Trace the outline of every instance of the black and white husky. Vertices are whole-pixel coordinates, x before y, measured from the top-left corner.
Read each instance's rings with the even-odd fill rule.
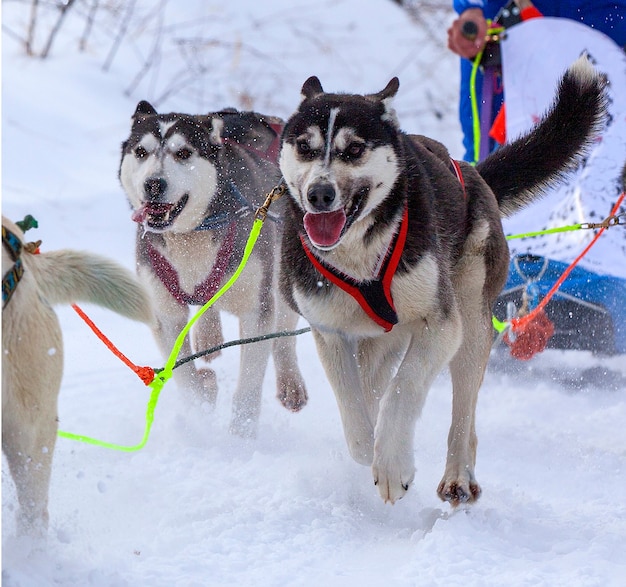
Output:
[[[249,112],[227,111],[199,116],[172,113],[160,114],[147,102],[141,101],[133,115],[130,136],[122,145],[120,179],[133,210],[132,219],[138,223],[137,246],[138,274],[154,296],[158,324],[154,332],[163,354],[168,357],[177,337],[188,321],[189,306],[202,305],[216,293],[239,265],[252,224],[252,215],[279,177],[276,159],[280,142],[277,132],[265,117]],[[225,310],[239,317],[241,337],[246,338],[294,327],[299,316],[279,301],[274,260],[278,247],[276,223],[267,221],[248,263],[235,285],[197,322],[192,332],[194,345],[186,340],[180,357],[210,348],[221,342],[220,310]],[[242,346],[239,378],[234,396],[231,431],[242,436],[254,436],[260,411],[262,384],[272,346],[271,341]],[[292,411],[300,410],[307,401],[305,386],[297,365],[294,338],[281,338],[273,346],[279,400]],[[188,363],[173,372],[177,384],[197,397],[214,403],[218,391],[214,370]]]
[[[449,364],[453,386],[452,419],[448,440],[447,464],[437,494],[452,505],[476,500],[482,491],[474,476],[476,452],[475,408],[492,341],[491,308],[506,279],[509,256],[500,218],[532,202],[546,186],[562,178],[602,124],[605,109],[604,82],[583,57],[563,75],[554,106],[533,132],[502,148],[475,168],[452,160],[440,142],[402,133],[390,102],[400,87],[396,77],[380,93],[367,96],[325,93],[317,77],[311,77],[302,86],[302,102],[284,128],[280,165],[289,193],[282,250],[281,288],[290,305],[310,322],[321,361],[337,399],[349,450],[354,460],[371,467],[381,498],[392,503],[404,496],[415,475],[413,448],[414,428],[434,377]]]

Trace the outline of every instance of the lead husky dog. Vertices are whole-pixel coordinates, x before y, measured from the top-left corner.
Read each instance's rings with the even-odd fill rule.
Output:
[[[528,204],[570,167],[602,122],[605,104],[603,82],[587,62],[579,59],[563,76],[554,107],[532,132],[499,150],[477,167],[451,160],[445,148],[434,140],[402,133],[390,103],[400,86],[396,77],[380,93],[366,96],[325,93],[316,76],[304,82],[300,106],[284,127],[280,165],[289,193],[282,251],[281,288],[290,305],[309,321],[322,363],[336,397],[349,450],[355,461],[370,466],[381,498],[392,503],[404,496],[415,475],[413,448],[414,429],[433,379],[444,366],[449,365],[453,386],[452,416],[445,473],[437,491],[440,497],[453,505],[478,499],[481,491],[474,474],[476,453],[475,408],[492,341],[491,308],[506,279],[509,256],[500,218]]]
[[[58,319],[51,306],[82,301],[94,303],[133,319],[152,324],[153,316],[149,296],[130,271],[101,256],[73,250],[62,250],[33,254],[25,243],[22,230],[3,216],[2,221],[3,248],[2,253],[3,295],[2,328],[2,446],[15,484],[20,507],[18,513],[18,532],[40,534],[45,532],[48,522],[48,492],[53,454],[57,432],[57,403],[63,370],[63,354],[62,335]]]
[[[120,179],[133,210],[133,219],[138,223],[137,248],[138,274],[154,296],[158,322],[154,333],[163,354],[168,357],[177,337],[188,321],[190,305],[204,305],[232,274],[240,262],[252,224],[252,213],[263,203],[265,195],[277,182],[279,173],[275,160],[279,146],[278,133],[263,116],[249,112],[226,111],[200,116],[173,113],[160,115],[149,103],[141,101],[133,116],[130,136],[122,145]],[[241,337],[249,338],[279,330],[292,330],[299,317],[279,300],[274,260],[279,246],[276,222],[267,221],[246,267],[233,287],[195,324],[193,350],[202,351],[221,341],[219,310],[225,310],[239,317]],[[239,378],[234,398],[231,431],[245,437],[255,435],[261,404],[261,390],[272,342],[241,346]],[[282,338],[273,343],[273,355],[277,377],[277,395],[286,408],[298,412],[307,402],[306,389],[297,365],[294,338]],[[217,392],[215,373],[206,367],[197,369],[192,362],[173,371],[178,384],[196,396],[214,404]],[[180,352],[183,357],[192,354],[192,346],[187,339]]]

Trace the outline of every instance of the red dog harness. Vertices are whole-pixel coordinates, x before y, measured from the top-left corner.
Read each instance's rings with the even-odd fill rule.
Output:
[[[306,244],[302,235],[301,240],[303,248],[308,257],[317,270],[327,279],[353,297],[372,320],[389,332],[398,321],[398,317],[396,312],[391,293],[391,284],[403,252],[408,230],[408,207],[405,208],[399,231],[395,234],[383,258],[383,262],[373,279],[368,281],[359,281],[322,262],[312,253]]]
[[[359,281],[339,271],[330,265],[324,263],[315,256],[308,247],[302,235],[300,237],[303,248],[307,256],[314,266],[324,277],[347,293],[352,296],[372,320],[389,332],[398,321],[397,315],[391,294],[391,284],[401,258],[405,243],[408,230],[408,207],[405,208],[399,231],[395,235],[390,244],[377,273],[373,279],[368,281]],[[460,165],[456,160],[450,158],[450,169],[456,176],[462,188],[464,198],[467,199],[464,181]]]

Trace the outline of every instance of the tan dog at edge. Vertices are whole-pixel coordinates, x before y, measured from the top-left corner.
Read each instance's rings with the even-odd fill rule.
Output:
[[[3,216],[2,220],[3,236],[2,266],[4,295],[6,278],[14,283],[14,289],[3,303],[2,320],[2,449],[7,458],[11,474],[16,486],[19,508],[17,516],[19,534],[44,535],[48,524],[48,494],[53,454],[57,433],[57,403],[63,372],[63,344],[60,323],[51,305],[83,301],[98,304],[122,315],[152,325],[153,315],[149,297],[131,272],[112,261],[90,253],[71,250],[60,250],[36,254],[26,251],[23,230]],[[17,266],[19,279],[11,279]]]

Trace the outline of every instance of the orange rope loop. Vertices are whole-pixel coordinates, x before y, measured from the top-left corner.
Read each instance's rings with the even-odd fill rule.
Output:
[[[136,365],[131,361],[120,351],[113,344],[98,328],[79,306],[72,304],[72,307],[77,313],[86,323],[109,350],[131,369],[132,369],[147,387],[154,379],[155,375],[154,368],[147,366],[140,366]]]

